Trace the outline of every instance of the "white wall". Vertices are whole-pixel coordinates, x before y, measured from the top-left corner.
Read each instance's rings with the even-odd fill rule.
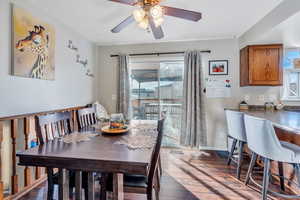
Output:
[[[29,4],[24,1],[16,1],[16,3],[30,12],[35,16],[54,26],[56,30],[55,70],[55,80],[51,81],[23,78],[10,75],[11,69],[11,5],[9,0],[0,0],[0,31],[1,29],[0,38],[0,117],[4,116],[57,109],[74,106],[84,105],[91,102],[95,99],[93,91],[95,86],[95,82],[93,78],[86,76],[84,71],[82,65],[76,63],[76,53],[67,48],[68,40],[73,40],[79,49],[79,53],[84,57],[88,58],[89,62],[88,66],[94,72],[96,59],[95,54],[96,50],[96,46],[57,21],[57,20],[48,16],[55,16],[55,13],[46,13],[41,10],[35,9],[34,6]]]
[[[255,43],[259,43],[270,42],[269,38],[262,38],[263,35],[273,30],[274,28],[300,11],[300,1],[298,0],[283,0],[280,4],[252,27],[239,38],[240,46],[243,47],[247,45]],[[277,42],[281,42],[280,40],[274,41],[273,39],[272,43]],[[295,24],[293,28],[297,26]]]
[[[35,16],[54,26],[56,31],[55,67],[55,81],[50,81],[24,78],[10,75],[11,69],[11,5],[9,0],[0,0],[0,68],[0,117],[26,113],[30,113],[83,105],[90,103],[96,99],[94,91],[95,89],[96,78],[86,76],[82,66],[76,63],[76,53],[67,48],[68,40],[72,40],[79,49],[79,53],[83,58],[88,58],[89,62],[88,66],[95,74],[96,68],[96,55],[97,49],[95,45],[74,32],[70,29],[53,18],[49,17],[52,13],[47,14],[31,5],[23,1],[16,1],[17,5],[24,8]],[[9,189],[11,170],[11,150],[10,127],[10,122],[4,123],[4,140],[2,144],[2,150],[1,155],[4,166],[2,166],[2,181],[4,181],[5,189]],[[17,150],[24,150],[24,133],[20,131],[18,135],[17,146]],[[23,167],[18,166],[17,171],[19,178],[19,186],[23,188]],[[19,126],[21,131],[23,125],[21,119]]]
[[[203,67],[207,77],[208,62],[209,60],[222,59],[229,59],[229,77],[231,77],[233,82],[233,91],[232,98],[224,99],[210,99],[206,103],[207,116],[208,120],[207,124],[208,130],[208,148],[217,149],[227,149],[226,136],[226,129],[224,111],[223,109],[227,107],[237,107],[239,102],[242,100],[245,94],[250,96],[249,104],[263,104],[263,101],[259,101],[258,97],[262,94],[267,97],[271,95],[279,98],[279,87],[251,87],[239,88],[239,46],[237,40],[229,39],[227,40],[213,40],[205,41],[183,42],[164,43],[154,44],[128,45],[99,47],[98,51],[99,59],[99,65],[98,84],[100,87],[97,91],[97,95],[100,102],[111,112],[116,112],[116,102],[113,96],[117,94],[117,58],[111,58],[109,54],[128,53],[166,52],[169,51],[184,51],[188,49],[211,50],[212,54],[203,54],[204,63]]]

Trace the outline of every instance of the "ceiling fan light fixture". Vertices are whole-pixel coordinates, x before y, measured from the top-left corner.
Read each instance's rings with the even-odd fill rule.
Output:
[[[132,13],[132,14],[111,30],[112,33],[118,33],[131,24],[135,22],[141,28],[147,30],[148,33],[152,32],[155,39],[161,39],[165,36],[161,26],[164,21],[164,16],[169,16],[179,18],[190,21],[197,22],[202,18],[202,13],[184,9],[166,6],[162,6],[158,5],[164,0],[107,0],[110,1],[125,4],[132,6],[136,8]]]
[[[143,17],[145,18],[143,20],[139,22],[138,26],[142,28],[143,29],[147,29],[149,26],[149,21],[147,17]]]
[[[133,13],[134,19],[138,22],[140,22],[145,18],[146,14],[145,10],[143,9],[137,9],[133,11]]]
[[[155,19],[158,19],[163,17],[164,13],[163,14],[163,9],[160,5],[156,5],[156,6],[151,7],[150,12],[151,16]]]
[[[155,26],[158,27],[162,25],[164,21],[164,19],[162,16],[161,18],[153,19]]]

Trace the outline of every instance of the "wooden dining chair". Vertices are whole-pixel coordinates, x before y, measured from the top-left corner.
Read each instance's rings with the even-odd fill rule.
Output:
[[[95,107],[88,107],[90,108],[86,108],[78,110],[78,114],[79,128],[82,129],[88,127],[97,123],[96,115],[96,111]]]
[[[64,113],[58,113],[46,115],[38,116],[36,116],[36,130],[40,145],[41,144],[43,144],[47,142],[63,136],[72,132],[73,130],[73,124],[71,124],[71,113],[67,112],[62,112]]]
[[[68,134],[72,133],[73,129],[73,126],[71,118],[71,112],[64,112],[62,113],[58,113],[40,116],[35,116],[36,127],[36,131],[40,145],[50,141]],[[55,173],[53,168],[47,168],[48,183],[48,187],[47,200],[53,200],[54,185],[59,183],[59,176],[58,172]],[[75,186],[75,171],[71,170],[69,175],[70,179],[70,193]],[[87,174],[83,172],[82,185],[85,190],[86,200],[88,194]]]
[[[124,186],[124,191],[125,193],[129,193],[146,194],[147,196],[147,200],[153,200],[153,196],[152,192],[154,188],[155,192],[155,200],[159,200],[159,185],[158,180],[159,182],[159,178],[158,164],[161,146],[163,135],[163,129],[164,119],[158,121],[158,125],[157,129],[158,131],[158,135],[156,141],[156,143],[153,150],[150,164],[150,168],[147,176],[130,174],[124,174],[124,178],[123,182]],[[107,179],[106,184],[107,191],[112,191],[113,180],[111,175],[109,175]]]

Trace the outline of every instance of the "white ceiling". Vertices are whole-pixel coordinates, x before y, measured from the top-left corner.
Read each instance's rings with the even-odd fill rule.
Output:
[[[214,39],[238,37],[245,32],[279,4],[283,0],[165,0],[162,4],[185,9],[202,12],[204,18],[197,23],[170,17],[166,17],[163,27],[166,37],[158,42],[194,40]],[[135,24],[130,25],[119,34],[114,34],[109,31],[132,13],[134,8],[126,5],[119,4],[105,0],[26,0],[45,12],[52,17],[67,25],[88,39],[101,45],[142,43],[147,43],[156,42],[152,35],[141,29]]]
[[[264,43],[282,43],[287,47],[300,47],[300,12],[299,12],[277,26],[275,27],[271,30],[263,35],[255,42]]]

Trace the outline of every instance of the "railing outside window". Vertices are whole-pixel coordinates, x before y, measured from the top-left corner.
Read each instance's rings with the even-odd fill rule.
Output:
[[[181,124],[182,107],[183,89],[183,61],[164,62],[160,61],[156,63],[144,63],[140,66],[135,64],[135,68],[131,70],[131,101],[133,117],[134,119],[149,120],[157,120],[163,116],[166,117],[165,135],[163,143],[164,146],[178,146],[179,144]]]

